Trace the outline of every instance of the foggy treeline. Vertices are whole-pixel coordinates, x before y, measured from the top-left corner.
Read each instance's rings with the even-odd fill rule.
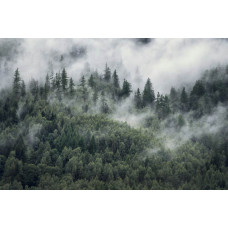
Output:
[[[20,70],[20,61],[10,51],[14,46],[10,45],[0,57],[2,74],[7,75],[7,81],[3,76],[4,85],[0,92],[0,189],[7,189],[228,189],[228,117],[227,113],[228,91],[228,64],[218,65],[195,73],[194,77],[180,83],[173,82],[168,85],[155,87],[162,82],[150,77],[141,76],[140,83],[120,64],[103,64],[103,69],[97,68],[89,62],[84,63],[80,74],[75,77],[72,62],[79,61],[89,51],[84,47],[77,48],[67,54],[59,55],[55,52],[55,60],[45,64],[49,67],[44,69],[36,62],[33,67],[41,68],[43,72],[35,69],[30,72],[40,72],[38,77],[28,78],[28,72]],[[146,50],[147,45],[153,45],[148,41],[141,41],[122,41]],[[17,52],[12,52],[22,56],[20,49],[23,44],[12,41],[16,48]],[[19,65],[12,74],[10,63],[14,67],[15,63]],[[136,74],[140,75],[139,69]]]

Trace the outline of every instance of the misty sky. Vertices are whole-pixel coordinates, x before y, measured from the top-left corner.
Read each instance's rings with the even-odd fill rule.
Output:
[[[156,91],[165,92],[169,92],[171,86],[178,86],[186,83],[193,82],[200,77],[204,70],[214,67],[220,64],[228,64],[228,42],[224,39],[152,39],[148,40],[128,39],[0,39],[0,69],[1,87],[8,86],[11,81],[9,80],[18,66],[22,77],[27,83],[32,78],[39,79],[43,79],[52,66],[55,73],[62,69],[62,67],[66,67],[68,74],[76,80],[80,78],[86,68],[86,64],[89,63],[92,70],[97,69],[101,74],[104,70],[106,61],[112,70],[116,68],[121,79],[126,78],[133,84],[133,90],[137,87],[142,89],[147,78],[150,77]],[[64,58],[63,62],[59,61],[62,54]]]

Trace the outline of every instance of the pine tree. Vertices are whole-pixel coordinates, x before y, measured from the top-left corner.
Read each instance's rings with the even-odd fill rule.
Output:
[[[30,91],[35,98],[36,99],[37,99],[39,94],[38,81],[37,81],[34,79],[32,79],[29,86],[30,87]]]
[[[131,92],[132,92],[131,88],[131,84],[125,79],[124,79],[121,92],[121,96],[124,97],[129,97]]]
[[[92,89],[95,85],[95,83],[93,75],[91,74],[90,78],[88,80],[88,84]]]
[[[112,77],[113,81],[114,88],[119,89],[120,87],[119,82],[119,78],[117,74],[116,70],[115,70]]]
[[[26,86],[24,80],[22,80],[21,89],[21,96],[24,97],[25,97],[26,93]]]
[[[65,92],[68,84],[67,72],[66,72],[65,68],[63,68],[61,76],[61,81],[63,92]]]
[[[20,74],[18,68],[17,68],[14,75],[13,86],[13,92],[16,97],[18,97],[20,95],[21,89],[21,81]]]
[[[105,81],[109,82],[111,78],[111,73],[110,69],[107,65],[107,63],[106,63],[104,77]]]
[[[137,108],[138,109],[142,108],[142,99],[140,91],[139,87],[135,93],[134,101],[136,109]]]
[[[175,88],[173,86],[170,91],[170,102],[172,109],[173,112],[177,111],[179,108],[179,99],[178,94]]]
[[[82,98],[84,103],[87,101],[88,97],[88,92],[86,87],[86,83],[85,76],[83,75],[80,81],[80,84],[79,85],[81,89]]]
[[[186,104],[188,102],[188,98],[187,94],[185,90],[185,87],[182,89],[181,96],[180,100],[182,104]]]
[[[98,99],[98,92],[96,86],[94,88],[93,97],[93,101],[95,105]]]
[[[175,88],[173,86],[170,91],[170,99],[172,102],[176,100],[177,98],[177,92]]]
[[[169,101],[168,97],[166,94],[165,96],[161,94],[161,96],[159,92],[158,92],[156,100],[156,111],[158,115],[159,120],[160,119],[163,119],[167,117],[168,116],[170,112]]]
[[[55,85],[57,89],[58,92],[62,91],[61,90],[61,77],[60,73],[56,73],[55,80]]]
[[[181,110],[183,111],[187,111],[188,107],[188,96],[185,90],[185,87],[183,87],[181,94],[180,100],[181,104]]]
[[[89,144],[88,150],[90,154],[94,154],[96,150],[96,143],[95,138],[93,135],[92,137]]]
[[[105,98],[105,95],[103,90],[101,93],[101,112],[104,113],[108,113],[109,111],[109,107]]]
[[[197,95],[195,96],[200,97],[204,95],[205,93],[205,89],[202,81],[200,80],[196,81],[196,82],[191,92],[191,95]]]
[[[45,97],[46,99],[50,90],[50,78],[48,74],[46,76],[44,88]]]
[[[69,85],[69,93],[71,97],[74,95],[75,91],[74,86],[75,88],[75,86],[74,82],[72,78],[70,78]]]
[[[15,144],[15,148],[14,146],[15,152],[15,157],[20,160],[25,161],[26,157],[26,147],[24,143],[24,141],[22,135],[19,135],[19,136],[16,141]]]
[[[143,106],[147,106],[148,105],[152,106],[154,104],[155,98],[154,91],[152,87],[152,84],[149,78],[148,78],[144,88],[143,95]]]

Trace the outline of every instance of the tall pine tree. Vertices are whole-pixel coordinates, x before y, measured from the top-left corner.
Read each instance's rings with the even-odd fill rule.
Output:
[[[63,92],[65,92],[68,84],[68,80],[67,73],[64,67],[61,74],[61,81]]]
[[[108,82],[110,81],[111,77],[111,71],[109,67],[108,67],[106,62],[104,77],[104,80]]]
[[[138,109],[142,108],[142,99],[139,87],[135,93],[134,99],[135,107]]]
[[[124,97],[129,97],[131,92],[132,92],[131,88],[131,84],[125,79],[124,79],[121,92],[121,96]]]
[[[69,83],[69,93],[72,98],[75,92],[75,88],[74,90],[75,85],[73,80],[74,79],[70,78]]]
[[[143,95],[143,106],[148,106],[148,105],[152,106],[154,104],[155,98],[154,90],[153,89],[152,84],[149,78],[148,78],[144,88]]]
[[[17,68],[14,75],[13,84],[13,92],[16,97],[18,97],[20,95],[21,89],[21,81],[20,74],[18,68]]]

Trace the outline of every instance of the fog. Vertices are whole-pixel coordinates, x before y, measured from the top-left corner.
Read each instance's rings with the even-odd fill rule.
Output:
[[[52,71],[57,72],[65,66],[69,76],[77,81],[85,71],[89,72],[97,69],[99,73],[103,73],[106,62],[112,70],[116,69],[121,80],[124,78],[128,79],[132,84],[134,90],[138,87],[142,89],[147,78],[150,77],[156,92],[157,91],[164,93],[169,92],[171,86],[180,86],[180,85],[193,82],[202,75],[203,70],[228,63],[228,42],[224,39],[153,39],[142,42],[138,39],[0,39],[0,73],[1,87],[9,86],[15,69],[18,67],[21,73],[22,78],[27,82],[32,78],[39,79],[43,79],[47,73]]]
[[[121,81],[125,78],[132,84],[134,91],[138,87],[142,90],[148,77],[151,79],[155,92],[168,93],[172,86],[179,87],[191,83],[200,78],[205,70],[221,65],[226,65],[228,62],[228,42],[224,39],[149,39],[145,40],[135,39],[0,39],[0,87],[3,88],[11,85],[13,75],[16,68],[19,68],[21,76],[27,83],[33,78],[43,81],[47,73],[58,72],[65,66],[69,76],[78,81],[83,74],[87,76],[92,72],[96,70],[102,75],[106,62],[112,70],[116,69]],[[216,107],[211,115],[204,116],[199,120],[191,122],[191,113],[185,114],[183,117],[186,123],[181,129],[177,129],[175,124],[168,124],[173,119],[177,119],[179,114],[173,115],[161,123],[162,127],[158,133],[158,135],[168,149],[173,149],[194,137],[199,137],[206,133],[213,134],[217,132],[223,127],[227,117],[226,115],[227,111],[223,106]],[[127,122],[130,126],[138,128],[144,127],[146,118],[156,115],[149,109],[139,113],[133,112],[133,93],[129,98],[113,106],[114,109],[111,114],[111,118],[118,121]],[[35,124],[30,130],[29,134],[30,136],[29,141],[33,143],[36,135],[41,127]],[[97,106],[91,108],[94,114],[99,112],[99,107]],[[71,102],[66,101],[66,105],[71,105]]]

